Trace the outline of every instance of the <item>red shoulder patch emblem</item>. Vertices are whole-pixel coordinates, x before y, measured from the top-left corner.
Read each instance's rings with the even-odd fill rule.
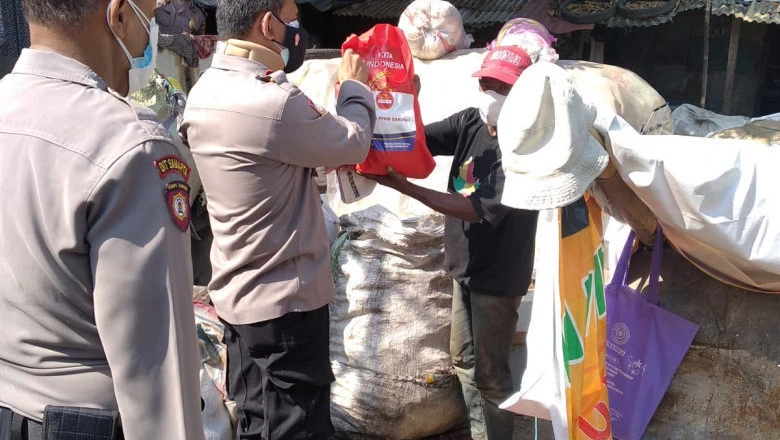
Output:
[[[158,171],[160,178],[164,178],[172,174],[178,174],[183,178],[185,182],[188,182],[190,177],[191,169],[187,163],[177,156],[173,155],[169,155],[158,159],[154,162],[154,165]]]
[[[307,98],[308,103],[311,108],[320,116],[324,116],[327,112],[323,107],[319,105],[314,103],[311,99]]]
[[[180,181],[176,181],[166,185],[166,189],[165,193],[167,206],[172,219],[175,225],[182,231],[186,231],[190,224],[190,208],[189,197],[190,187],[184,182]]]

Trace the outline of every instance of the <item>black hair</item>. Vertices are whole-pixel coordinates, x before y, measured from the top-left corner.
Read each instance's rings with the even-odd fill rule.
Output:
[[[284,4],[284,0],[219,0],[216,14],[218,31],[220,35],[225,38],[244,38],[251,31],[252,27],[259,16],[267,12],[278,14]]]
[[[23,0],[23,8],[28,21],[41,24],[47,26],[72,26],[80,24],[91,14],[95,11],[102,2],[99,0]]]

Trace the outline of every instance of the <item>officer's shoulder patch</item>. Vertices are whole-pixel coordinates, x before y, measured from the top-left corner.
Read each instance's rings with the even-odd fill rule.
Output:
[[[315,103],[310,99],[307,96],[307,100],[310,107],[320,116],[324,116],[327,112],[323,107]]]
[[[172,174],[178,174],[184,179],[185,183],[189,181],[191,170],[190,166],[182,159],[175,155],[167,155],[154,161],[154,165],[159,174],[160,178],[165,178]]]
[[[190,187],[184,181],[175,181],[166,185],[165,192],[166,203],[173,222],[180,230],[185,231],[188,229],[190,222],[190,203],[189,199]]]

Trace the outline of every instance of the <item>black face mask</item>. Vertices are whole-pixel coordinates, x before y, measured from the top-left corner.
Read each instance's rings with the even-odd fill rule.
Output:
[[[297,27],[286,23],[280,19],[275,14],[272,16],[285,25],[285,37],[283,42],[275,42],[282,45],[288,52],[287,58],[285,58],[283,49],[282,56],[285,62],[284,72],[290,73],[296,70],[303,64],[306,50],[309,42],[309,35],[303,28]],[[297,24],[297,21],[293,22]]]

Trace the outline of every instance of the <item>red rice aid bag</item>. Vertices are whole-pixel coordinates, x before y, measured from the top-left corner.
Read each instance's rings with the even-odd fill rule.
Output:
[[[370,150],[366,160],[355,168],[360,172],[366,174],[385,175],[387,167],[391,167],[397,172],[409,178],[425,178],[435,169],[435,162],[426,145],[424,129],[420,115],[419,104],[415,93],[413,59],[405,36],[399,28],[386,24],[379,24],[360,36],[351,35],[342,46],[342,54],[348,49],[353,49],[356,54],[360,55],[369,67],[369,79],[368,84],[374,95],[377,115],[377,119]]]

